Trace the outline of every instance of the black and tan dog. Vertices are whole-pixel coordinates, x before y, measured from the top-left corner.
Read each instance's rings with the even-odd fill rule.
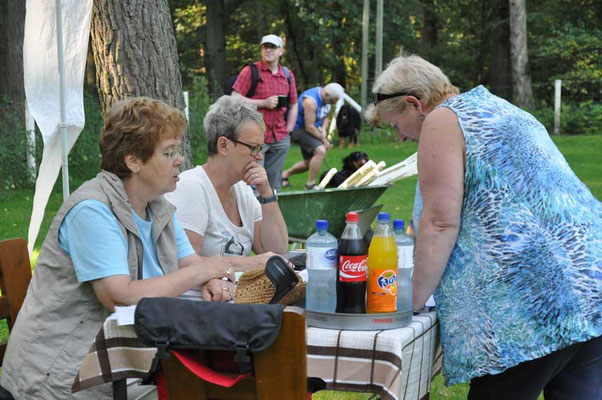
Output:
[[[351,153],[343,159],[343,168],[335,174],[326,187],[331,188],[336,188],[354,173],[358,169],[366,163],[369,159],[368,155],[363,152],[357,151]],[[324,172],[320,178],[320,181],[322,181],[328,171],[324,171]]]
[[[348,140],[348,148],[351,148],[354,144],[359,146],[359,133],[362,123],[361,114],[351,106],[346,104],[341,107],[337,116],[336,123],[339,136],[339,148],[343,148],[346,137]]]

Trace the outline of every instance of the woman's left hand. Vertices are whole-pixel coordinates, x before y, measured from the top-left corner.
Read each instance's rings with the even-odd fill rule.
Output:
[[[266,171],[257,161],[252,161],[243,168],[243,180],[249,185],[254,185],[257,191],[261,196],[266,197],[270,197],[273,195],[272,188],[270,187]]]
[[[225,302],[233,299],[235,287],[234,283],[220,279],[212,279],[202,286],[202,292],[203,298],[207,301],[221,302]]]

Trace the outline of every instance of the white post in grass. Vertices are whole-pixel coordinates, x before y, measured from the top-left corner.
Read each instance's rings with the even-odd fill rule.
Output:
[[[554,135],[558,135],[560,131],[560,123],[561,101],[561,80],[555,80],[555,84],[554,107],[554,132],[553,130]]]
[[[363,108],[368,104],[368,74],[369,76],[368,67],[368,58],[369,36],[369,24],[370,4],[370,0],[364,0],[363,5],[362,30],[362,44],[361,67],[361,102]]]
[[[379,77],[382,72],[383,62],[383,7],[384,0],[377,0],[376,25],[376,45],[375,68],[375,77]]]
[[[190,123],[189,120],[189,95],[188,91],[183,91],[183,94],[185,103],[185,107],[184,111],[187,122]]]

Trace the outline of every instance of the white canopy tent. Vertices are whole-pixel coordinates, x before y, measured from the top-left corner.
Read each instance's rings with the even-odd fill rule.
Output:
[[[31,254],[41,225],[47,203],[59,171],[63,165],[63,183],[64,199],[69,195],[67,160],[67,155],[80,134],[85,122],[83,99],[83,84],[91,18],[92,0],[27,0],[26,7],[25,30],[23,50],[24,82],[27,104],[42,134],[44,145],[43,154],[36,183],[33,205],[28,235],[28,246]]]

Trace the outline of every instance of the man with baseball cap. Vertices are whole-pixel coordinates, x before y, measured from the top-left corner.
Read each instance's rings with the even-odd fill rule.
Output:
[[[259,112],[263,114],[266,130],[264,138],[265,145],[262,151],[264,156],[263,162],[267,173],[270,186],[276,190],[280,190],[283,166],[290,146],[289,133],[293,130],[297,117],[297,93],[294,76],[290,70],[280,65],[279,60],[283,53],[283,42],[281,38],[272,34],[263,37],[261,41],[261,60],[254,63],[257,68],[258,74],[257,86],[254,92],[250,97],[246,97],[252,85],[252,73],[250,65],[243,68],[232,88],[232,95],[237,94],[246,98],[248,102],[257,106]]]

